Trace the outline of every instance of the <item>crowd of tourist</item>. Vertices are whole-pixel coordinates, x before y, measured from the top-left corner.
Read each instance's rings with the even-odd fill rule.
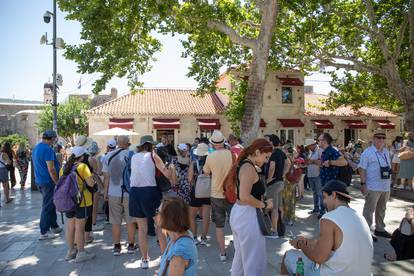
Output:
[[[370,142],[351,140],[346,147],[337,147],[333,137],[327,132],[314,139],[306,139],[304,146],[296,146],[290,141],[284,141],[273,133],[244,146],[234,134],[226,137],[216,129],[209,138],[195,138],[193,144],[178,144],[177,149],[166,136],[156,142],[150,134],[142,136],[138,145],[131,146],[128,136],[119,136],[108,141],[105,150],[101,150],[96,142],[85,136],[77,137],[74,146],[60,152],[61,156],[57,155],[52,147],[57,139],[55,131],[44,131],[41,142],[30,153],[22,144],[9,156],[10,145],[4,146],[0,158],[0,178],[7,203],[13,199],[9,196],[8,178],[13,181],[8,169],[12,163],[19,168],[23,188],[26,178],[29,157],[33,159],[35,179],[43,198],[40,220],[40,240],[56,238],[62,230],[58,224],[54,200],[55,186],[75,181],[78,193],[76,206],[65,213],[68,222],[66,226],[67,261],[83,262],[94,258],[95,254],[86,250],[84,245],[93,242],[93,232],[103,230],[106,225],[97,223],[98,210],[103,209],[112,229],[113,254],[118,257],[123,251],[121,238],[122,224],[126,223],[127,238],[126,253],[132,254],[139,249],[141,257],[140,266],[144,269],[148,268],[150,259],[160,257],[159,275],[195,275],[197,264],[197,246],[207,246],[210,221],[214,224],[219,260],[228,260],[225,243],[224,227],[228,222],[232,231],[235,252],[231,271],[231,275],[265,275],[267,259],[265,238],[276,239],[284,234],[284,225],[293,225],[296,219],[295,210],[298,201],[303,198],[305,189],[312,189],[313,207],[308,213],[320,218],[320,235],[314,239],[303,237],[294,238],[289,242],[295,249],[287,251],[281,264],[281,273],[297,273],[299,260],[307,275],[370,275],[374,241],[379,237],[392,238],[385,228],[384,219],[391,188],[401,179],[402,188],[412,188],[414,169],[414,134],[408,134],[407,140],[397,137],[388,149],[385,144],[386,132],[376,129]],[[359,173],[360,188],[365,198],[363,214],[359,214],[348,206],[352,198],[348,190],[353,174]],[[398,231],[409,238],[414,231],[412,220],[414,216],[411,208]],[[395,253],[384,256],[390,260],[401,259],[401,243],[393,238]],[[148,235],[156,235],[160,252],[149,252]],[[405,256],[413,257],[412,252],[405,248]],[[201,220],[201,231],[197,229],[197,220]],[[375,230],[371,231],[375,212]],[[267,231],[263,222],[268,218]]]

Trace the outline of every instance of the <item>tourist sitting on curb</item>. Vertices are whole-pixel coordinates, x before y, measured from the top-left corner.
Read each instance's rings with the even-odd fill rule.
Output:
[[[407,210],[405,216],[402,220],[398,229],[396,229],[392,235],[390,242],[394,250],[394,252],[388,254],[384,254],[384,258],[390,261],[412,259],[414,259],[414,206],[410,206]]]
[[[290,250],[285,253],[281,266],[281,274],[287,274],[291,275],[296,272],[297,262],[300,258],[303,260],[305,275],[334,275],[338,276],[353,275],[371,275],[371,263],[373,256],[373,242],[369,228],[364,218],[348,206],[349,203],[352,198],[347,190],[346,184],[337,180],[331,180],[322,188],[324,203],[327,208],[328,212],[321,217],[320,224],[320,236],[316,239],[309,239],[302,237],[289,241],[295,249]]]

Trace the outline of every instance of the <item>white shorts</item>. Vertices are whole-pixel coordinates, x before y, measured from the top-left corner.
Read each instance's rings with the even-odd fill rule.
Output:
[[[287,269],[289,273],[289,275],[295,274],[296,272],[296,263],[299,257],[301,257],[304,264],[304,272],[306,276],[320,276],[320,272],[319,267],[316,263],[311,260],[300,250],[293,249],[286,252],[286,256],[284,262],[284,264]]]

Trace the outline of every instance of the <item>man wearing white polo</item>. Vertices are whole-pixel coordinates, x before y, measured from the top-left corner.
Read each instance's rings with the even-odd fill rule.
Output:
[[[363,152],[358,166],[361,179],[361,191],[365,196],[365,203],[363,211],[363,215],[367,222],[369,227],[371,227],[373,220],[373,214],[375,211],[375,230],[373,240],[377,240],[376,236],[381,236],[387,238],[391,238],[391,236],[385,229],[384,220],[387,202],[390,196],[391,174],[391,161],[389,151],[386,149],[385,144],[386,135],[384,130],[380,129],[374,132],[372,145]]]

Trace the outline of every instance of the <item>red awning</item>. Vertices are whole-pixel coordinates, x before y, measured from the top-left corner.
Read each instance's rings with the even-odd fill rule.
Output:
[[[206,129],[210,130],[219,129],[221,128],[221,125],[219,119],[196,119],[198,120],[198,124],[200,129]]]
[[[265,128],[266,127],[266,123],[263,118],[262,120],[261,118],[259,127]]]
[[[366,124],[361,120],[344,120],[344,122],[348,125],[346,126],[350,129],[363,129],[367,128],[367,124]]]
[[[311,121],[315,122],[314,123],[317,129],[333,129],[334,127],[333,123],[329,120],[325,119],[321,120],[315,120],[317,119]]]
[[[178,119],[155,119],[154,117],[153,122],[153,128],[156,129],[179,129],[180,127],[180,120]]]
[[[278,119],[284,128],[285,127],[304,127],[304,123],[299,119]]]
[[[300,80],[302,79],[297,78],[283,77],[277,77],[282,85],[295,86],[302,86],[305,84]]]
[[[389,120],[373,120],[378,123],[379,127],[383,129],[395,129],[395,124]]]
[[[117,127],[120,128],[128,130],[133,129],[134,119],[118,119],[112,118],[114,119],[109,119],[109,129]]]

